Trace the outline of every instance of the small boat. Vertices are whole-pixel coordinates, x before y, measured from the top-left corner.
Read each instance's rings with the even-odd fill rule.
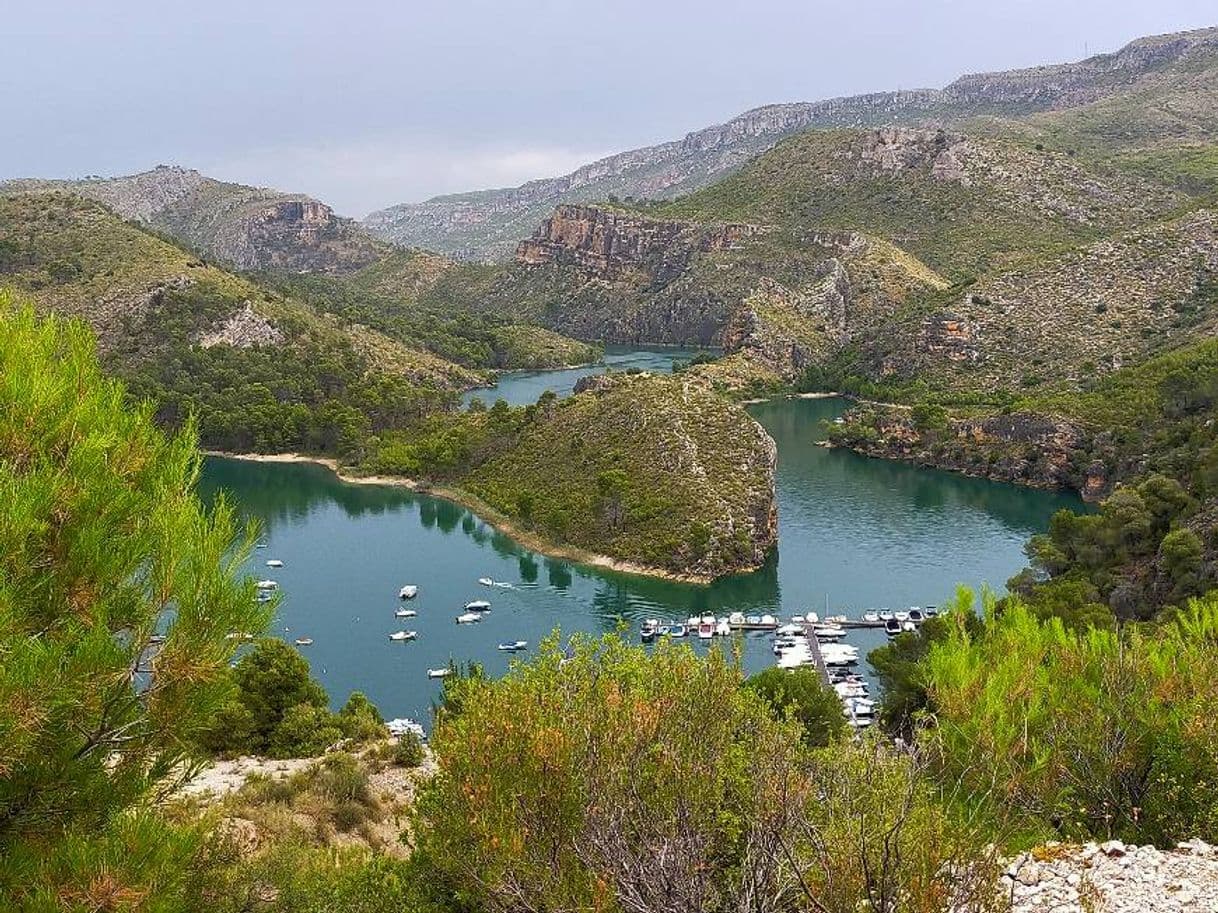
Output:
[[[896,636],[902,632],[902,628],[901,623],[894,618],[890,618],[885,621],[885,633],[890,637]]]
[[[492,578],[488,577],[480,577],[477,582],[481,585],[486,586],[494,586],[495,582]]]
[[[751,626],[761,625],[761,615],[748,615],[745,620],[745,623]]]
[[[408,618],[417,616],[417,611],[408,609],[399,609],[394,612],[396,618]]]
[[[731,636],[731,624],[725,619],[720,619],[716,624],[714,632],[716,636]]]
[[[846,623],[849,620],[846,615],[840,614],[832,615],[826,616],[823,620],[824,623],[829,624],[834,624],[838,625]]]
[[[456,617],[456,624],[466,624],[477,623],[482,620],[482,614],[475,612],[466,612]]]
[[[862,617],[862,621],[869,624],[878,624],[881,620],[879,613],[875,611],[868,611],[863,613]]]
[[[701,621],[697,628],[697,636],[702,639],[710,639],[714,636],[715,626],[713,622]]]
[[[523,640],[515,640],[517,641],[500,643],[496,646],[498,650],[506,652],[517,652],[527,648],[527,641]]]
[[[903,622],[909,620],[909,615],[907,611],[897,611],[893,613],[893,617],[898,621]]]
[[[654,619],[647,619],[640,625],[640,635],[641,641],[645,643],[652,642],[655,638],[660,626],[658,620]]]
[[[310,637],[301,637],[294,640],[295,645],[300,646],[310,646],[314,644],[314,639]]]
[[[491,602],[484,600],[475,600],[465,604],[464,608],[466,612],[485,612],[491,610]]]
[[[777,627],[778,621],[773,615],[767,614],[763,614],[760,619],[760,623],[763,625]]]
[[[911,620],[906,620],[901,623],[901,630],[904,632],[914,632],[917,630],[917,626],[915,622]]]
[[[416,597],[418,593],[418,587],[415,585],[404,585],[399,592],[399,599],[412,599]]]
[[[839,639],[845,636],[846,633],[845,629],[837,625],[818,625],[813,630],[815,635],[821,639]]]
[[[728,617],[729,623],[734,626],[739,626],[745,624],[745,615],[740,612],[733,612]]]
[[[930,618],[937,617],[939,613],[936,605],[928,605],[922,609],[925,617]]]
[[[284,561],[277,559],[271,559],[266,561],[266,566],[272,568],[280,568],[284,567]]]
[[[273,591],[278,589],[279,585],[277,581],[270,579],[265,579],[257,582],[256,585],[256,589],[266,591]]]
[[[917,607],[912,607],[909,611],[908,616],[910,621],[916,624],[923,622],[926,617],[921,609]]]
[[[268,544],[264,542],[261,542],[256,544],[256,548],[259,549],[264,549],[268,547]]]
[[[677,638],[686,636],[687,632],[687,628],[685,624],[676,623],[661,625],[658,630],[657,635]]]
[[[893,613],[890,609],[884,608],[879,610],[878,614],[878,618],[882,621],[886,622],[895,618]]]
[[[415,639],[417,636],[417,632],[413,631],[400,630],[387,635],[391,641],[399,642],[411,640]]]
[[[691,631],[695,631],[701,622],[701,616],[693,615],[688,617],[685,623],[686,628]]]
[[[803,626],[795,623],[790,623],[781,626],[776,629],[775,634],[780,637],[787,636],[793,636],[802,634],[803,630]]]
[[[266,603],[272,600],[274,597],[273,593],[269,591],[264,590],[258,592],[256,596],[256,602],[261,603]]]
[[[452,670],[448,668],[440,668],[436,669],[427,669],[427,675],[429,679],[441,679],[446,677],[450,674]]]
[[[814,624],[819,623],[820,619],[818,613],[814,612],[806,612],[803,617],[807,623]]]
[[[804,614],[796,614],[791,616],[791,624],[796,625],[801,625],[805,624],[807,620]]]

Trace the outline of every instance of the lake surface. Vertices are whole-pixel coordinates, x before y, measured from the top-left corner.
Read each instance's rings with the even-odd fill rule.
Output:
[[[426,723],[440,683],[426,678],[426,669],[469,660],[480,660],[493,675],[505,671],[513,656],[496,650],[497,643],[525,639],[533,646],[550,631],[609,633],[625,620],[633,638],[643,617],[683,619],[692,614],[824,612],[825,605],[853,616],[870,607],[937,604],[948,600],[957,584],[1001,586],[1024,565],[1023,543],[1063,507],[1082,508],[1080,499],[872,459],[816,446],[822,421],[838,415],[846,405],[838,400],[781,399],[750,407],[778,444],[777,492],[781,534],[777,552],[763,570],[700,587],[613,573],[540,556],[525,550],[460,506],[402,489],[344,484],[321,466],[208,459],[202,482],[205,497],[226,489],[247,515],[261,520],[267,547],[253,553],[249,573],[279,580],[284,595],[274,631],[289,640],[308,635],[315,645],[301,648],[337,705],[355,688],[368,694],[387,716],[412,716]],[[538,374],[505,375],[496,394],[516,403],[534,401],[547,386]],[[754,672],[774,663],[769,636],[742,636],[745,667]],[[461,606],[473,599],[490,599],[494,608],[479,625],[455,625]],[[395,620],[400,586],[419,585],[415,618]],[[674,350],[635,353],[652,370],[666,370],[676,355]],[[846,639],[866,651],[884,640],[880,631],[855,631]],[[390,643],[388,634],[403,627],[420,632],[415,642]],[[551,372],[557,392],[569,392],[574,372]],[[511,586],[479,586],[484,575]],[[269,571],[268,559],[281,559],[286,567]]]
[[[604,373],[611,369],[617,371],[637,370],[655,373],[671,373],[675,362],[682,361],[709,350],[674,347],[637,347],[605,346],[602,364],[555,371],[512,372],[502,375],[496,388],[469,390],[462,397],[463,406],[478,398],[489,407],[500,397],[513,406],[528,405],[536,402],[543,393],[550,390],[561,396],[570,395],[579,378]]]

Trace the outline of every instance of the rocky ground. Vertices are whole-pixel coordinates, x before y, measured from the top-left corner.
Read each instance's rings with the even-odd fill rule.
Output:
[[[1114,840],[1100,844],[1090,843],[1081,846],[1049,845],[1018,856],[1010,865],[1002,878],[1002,890],[1010,897],[1012,913],[1187,913],[1218,912],[1218,849],[1198,839],[1180,844],[1175,850],[1163,851],[1151,846],[1126,845]]]

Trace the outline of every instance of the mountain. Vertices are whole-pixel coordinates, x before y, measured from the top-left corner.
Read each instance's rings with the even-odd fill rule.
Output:
[[[82,318],[94,328],[105,367],[127,380],[136,395],[156,402],[161,420],[174,425],[194,412],[204,445],[231,450],[272,452],[299,449],[348,455],[358,454],[367,436],[402,424],[455,401],[459,390],[484,382],[486,377],[364,326],[321,313],[305,303],[220,268],[133,223],[124,221],[106,207],[72,193],[0,193],[0,282],[40,308]]]
[[[679,196],[715,182],[786,137],[807,129],[926,123],[959,124],[979,117],[1022,118],[1040,113],[1092,107],[1100,118],[1105,102],[1119,116],[1123,104],[1114,100],[1162,93],[1166,83],[1179,83],[1211,65],[1218,50],[1218,29],[1210,29],[1137,39],[1115,53],[1097,55],[1080,62],[963,76],[942,89],[876,93],[817,102],[774,105],[754,109],[724,123],[688,134],[683,139],[617,154],[582,167],[565,176],[529,182],[518,187],[441,196],[422,203],[397,205],[367,216],[363,226],[380,238],[408,246],[423,247],[471,259],[502,259],[558,203],[603,201],[612,197],[646,199]],[[1212,117],[1213,106],[1195,105],[1199,115]]]
[[[123,177],[59,181],[28,179],[0,183],[0,193],[69,192],[102,203],[126,219],[140,223],[170,237],[207,258],[240,270],[339,273],[354,271],[387,253],[387,245],[372,238],[353,220],[336,216],[330,207],[307,196],[219,181],[193,170],[162,165],[150,171]]]

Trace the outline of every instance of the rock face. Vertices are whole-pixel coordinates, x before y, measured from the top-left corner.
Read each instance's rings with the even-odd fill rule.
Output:
[[[628,151],[586,165],[565,176],[530,182],[519,187],[437,197],[424,203],[399,205],[368,215],[363,225],[379,237],[406,245],[423,247],[473,259],[502,259],[510,255],[517,239],[526,235],[556,203],[602,201],[610,196],[646,198],[672,197],[711,184],[791,134],[811,128],[855,127],[900,123],[951,122],[982,114],[1012,115],[1069,108],[1132,90],[1170,66],[1187,65],[1193,58],[1218,51],[1218,29],[1210,29],[1141,39],[1112,54],[1097,55],[1080,62],[995,73],[963,76],[945,88],[877,93],[806,103],[765,106],[667,143]],[[945,175],[953,172],[951,155],[935,166]]]
[[[1166,851],[1150,846],[1125,845],[1118,840],[1074,846],[1051,844],[1020,855],[1011,862],[1001,880],[1000,893],[1009,900],[1011,913],[1087,913],[1094,910],[1115,913],[1205,913],[1218,909],[1218,854],[1213,847],[1199,839],[1180,844],[1175,850]]]
[[[561,205],[543,221],[532,237],[519,243],[515,259],[520,263],[534,265],[553,263],[578,267],[597,278],[613,280],[632,270],[644,270],[655,288],[679,278],[695,254],[738,248],[745,239],[765,230],[754,225],[732,224],[705,227],[674,221],[656,221],[592,206]]]
[[[1108,473],[1103,463],[1077,463],[1090,447],[1089,433],[1075,423],[1030,411],[990,416],[979,419],[960,419],[921,423],[909,409],[869,404],[850,409],[829,433],[830,442],[878,458],[901,460],[986,478],[1040,488],[1077,490],[1090,500],[1098,500],[1108,493]]]
[[[247,301],[242,308],[230,316],[219,326],[201,336],[198,345],[208,348],[218,345],[227,345],[239,348],[249,348],[257,346],[272,346],[282,344],[285,338],[281,330],[254,310],[252,303]]]
[[[277,270],[289,272],[350,272],[365,266],[382,256],[386,248],[366,234],[354,221],[336,216],[329,206],[305,196],[217,181],[193,170],[163,165],[147,172],[118,178],[93,178],[77,181],[20,180],[0,184],[0,193],[37,193],[55,190],[70,192],[100,202],[122,216],[160,230],[206,256],[242,270]]]

